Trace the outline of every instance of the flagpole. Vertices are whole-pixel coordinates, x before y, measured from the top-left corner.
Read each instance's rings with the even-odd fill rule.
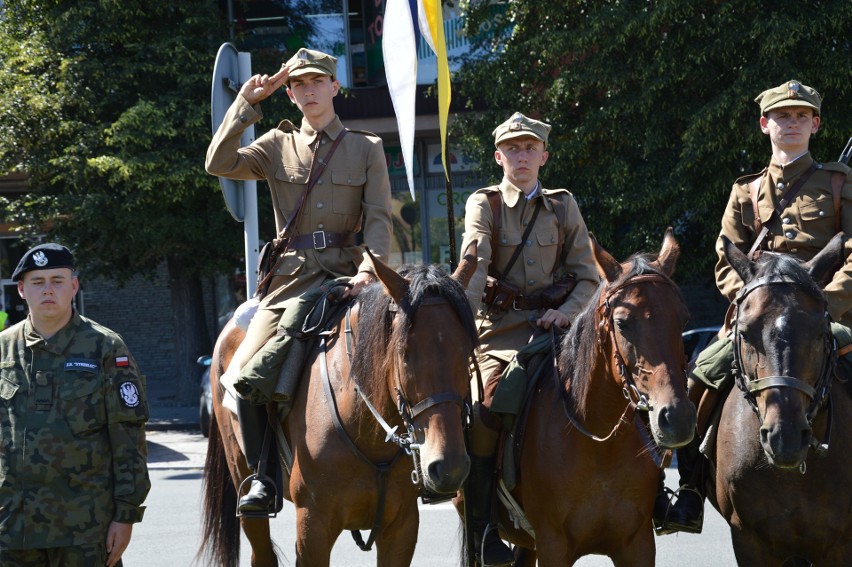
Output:
[[[451,176],[451,168],[449,156],[447,155],[448,149],[445,148],[444,163],[448,165],[450,171],[446,172],[445,178],[447,209],[448,232],[450,253],[449,259],[450,273],[455,272],[457,265],[455,230],[454,207],[453,192]]]

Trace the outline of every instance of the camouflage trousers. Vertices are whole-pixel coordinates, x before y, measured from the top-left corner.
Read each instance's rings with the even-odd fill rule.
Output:
[[[12,550],[0,549],[0,566],[7,567],[94,567],[105,566],[108,554],[104,543],[72,546],[53,548]],[[122,561],[118,560],[117,567],[122,567]]]
[[[706,347],[698,356],[695,367],[692,372],[692,377],[703,383],[710,388],[718,390],[724,389],[733,378],[732,368],[734,361],[734,355],[733,342],[728,336]],[[852,344],[852,330],[840,323],[831,323],[831,330],[839,349]],[[843,366],[852,362],[852,354],[845,354],[838,362]]]

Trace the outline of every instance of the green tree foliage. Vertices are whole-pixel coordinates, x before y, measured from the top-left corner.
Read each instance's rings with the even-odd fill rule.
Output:
[[[197,396],[196,357],[211,352],[210,337],[203,311],[201,277],[231,270],[242,252],[242,227],[227,214],[217,180],[204,172],[204,158],[211,136],[210,113],[210,82],[216,50],[228,37],[227,19],[219,1],[11,0],[0,6],[0,174],[23,172],[29,175],[29,192],[20,199],[0,204],[9,218],[23,228],[26,239],[44,235],[73,247],[87,277],[104,276],[122,282],[140,274],[152,277],[164,260],[168,268],[177,339],[177,375],[183,379],[179,392],[187,400]],[[265,112],[289,104],[285,95],[265,105]]]
[[[657,251],[665,226],[673,226],[684,251],[679,267],[681,278],[712,277],[713,247],[733,180],[764,168],[771,155],[768,139],[758,129],[759,108],[752,100],[762,91],[794,77],[824,94],[823,125],[810,147],[820,161],[834,161],[852,132],[852,116],[847,111],[852,98],[852,4],[846,0],[801,1],[779,0],[702,1],[662,0],[514,1],[497,4],[472,0],[463,7],[468,18],[468,34],[478,35],[471,56],[454,78],[461,95],[484,106],[488,111],[460,116],[453,129],[466,147],[478,148],[481,163],[492,163],[491,129],[517,110],[551,123],[550,160],[541,171],[545,186],[569,188],[576,196],[592,233],[621,259],[636,251]]]

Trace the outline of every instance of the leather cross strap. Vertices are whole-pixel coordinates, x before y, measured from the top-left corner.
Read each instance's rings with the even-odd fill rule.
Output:
[[[757,206],[757,195],[762,177],[754,181],[749,184],[750,194],[753,205],[755,218],[755,229],[760,228],[759,233],[748,254],[749,259],[753,259],[756,251],[760,248],[768,233],[770,225],[778,219],[783,211],[793,199],[817,168],[815,161],[810,167],[787,192],[773,211],[766,223],[762,223],[759,217],[759,210]]]
[[[504,280],[504,276],[508,273],[520,254],[537,218],[542,201],[537,199],[533,215],[522,236],[521,241],[517,246],[513,254],[502,273],[496,269],[494,262],[491,263],[490,271],[492,276],[500,280]],[[493,258],[497,247],[497,228],[501,226],[502,219],[501,210],[502,199],[499,191],[488,192],[488,198],[494,220],[492,230],[492,248],[491,253]]]

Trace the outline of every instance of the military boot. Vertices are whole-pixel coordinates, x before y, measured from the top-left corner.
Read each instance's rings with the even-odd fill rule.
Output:
[[[238,513],[247,515],[270,514],[274,513],[275,503],[275,489],[267,482],[259,479],[267,474],[265,470],[258,470],[263,448],[263,441],[267,426],[266,406],[255,405],[244,399],[237,398],[237,412],[240,425],[247,464],[251,470],[255,471],[256,478],[252,480],[250,490],[240,498],[238,505]]]
[[[491,457],[483,457],[471,456],[470,477],[467,482],[465,497],[468,503],[467,510],[470,515],[470,523],[476,556],[481,567],[510,567],[514,561],[514,555],[512,551],[500,537],[497,526],[490,524],[492,505],[495,495],[495,459]]]
[[[697,436],[687,445],[677,450],[678,470],[680,477],[680,487],[677,491],[677,501],[668,508],[663,525],[667,532],[678,531],[689,533],[701,533],[703,526],[704,486],[704,475],[700,469],[704,464],[699,449],[700,443]]]

